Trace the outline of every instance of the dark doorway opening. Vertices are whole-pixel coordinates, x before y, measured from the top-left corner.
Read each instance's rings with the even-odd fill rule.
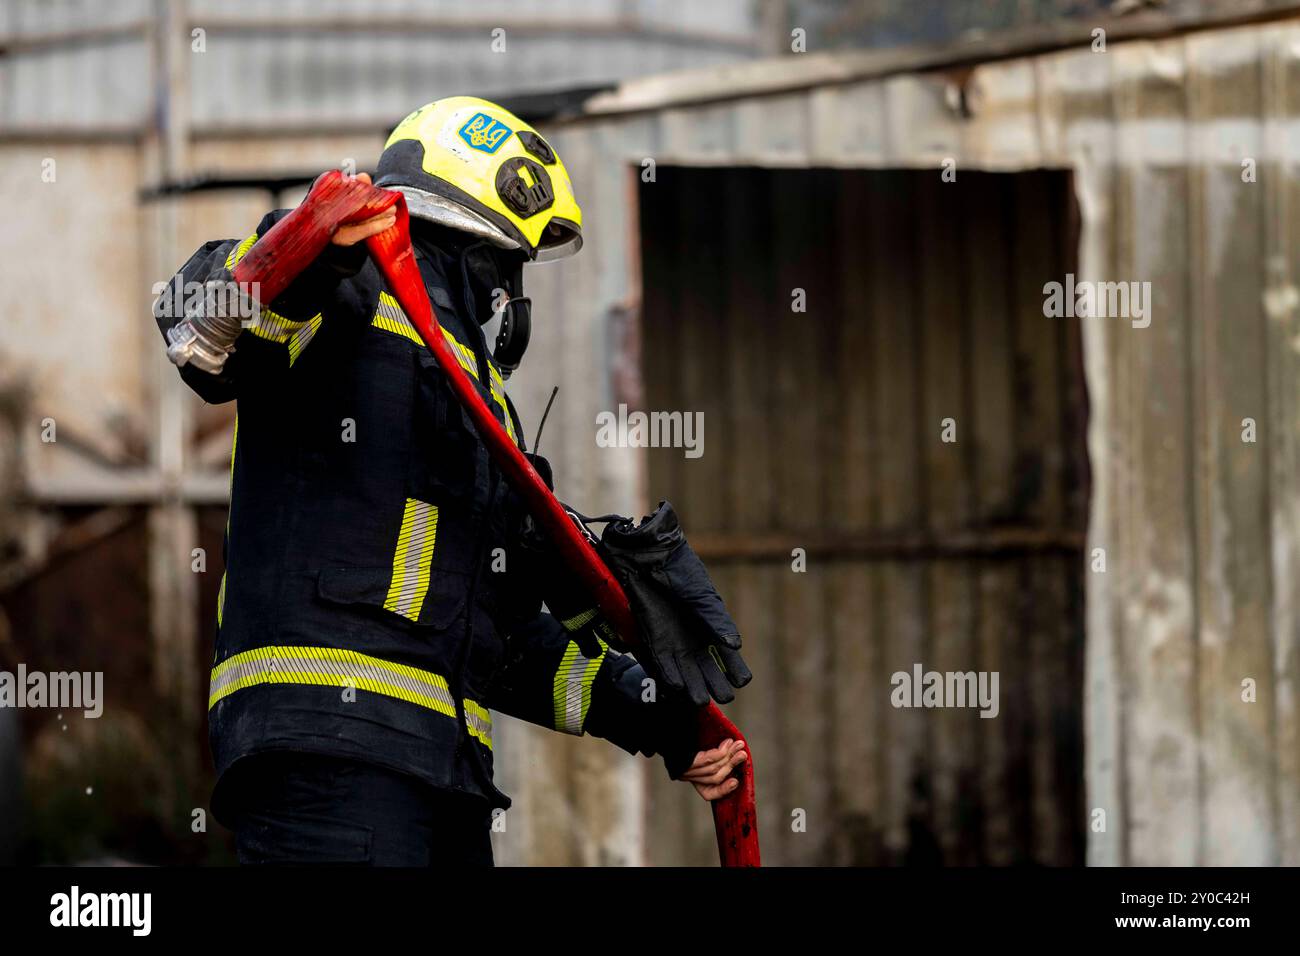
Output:
[[[649,450],[649,492],[673,501],[739,621],[756,679],[730,710],[755,749],[765,861],[775,864],[1083,864],[1085,839],[1083,763],[1084,537],[1087,512],[1086,407],[1078,320],[1044,317],[1044,284],[1075,271],[1078,219],[1068,173],[960,174],[946,183],[938,172],[659,167],[656,181],[639,186],[644,298],[642,333],[646,409],[704,414],[702,455],[666,448]],[[657,780],[651,793],[649,852],[652,863],[709,863],[708,817],[686,811],[692,795]],[[980,718],[978,708],[895,707],[893,674],[925,671],[998,674],[997,717]]]

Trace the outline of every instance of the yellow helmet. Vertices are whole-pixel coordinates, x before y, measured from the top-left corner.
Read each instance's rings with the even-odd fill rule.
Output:
[[[532,260],[543,261],[573,254],[581,247],[581,213],[567,171],[553,149],[534,129],[500,106],[476,97],[461,96],[439,99],[412,112],[392,131],[378,165],[375,184],[404,193],[410,215],[480,236],[500,248],[521,250]]]

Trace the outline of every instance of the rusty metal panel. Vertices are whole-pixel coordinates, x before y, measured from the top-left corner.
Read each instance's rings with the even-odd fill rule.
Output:
[[[1287,690],[1294,680],[1294,633],[1289,600],[1273,591],[1295,548],[1294,526],[1278,518],[1278,502],[1294,500],[1296,477],[1287,441],[1296,428],[1289,387],[1294,371],[1279,338],[1293,328],[1287,246],[1270,199],[1283,200],[1293,181],[1285,163],[1280,72],[1293,60],[1294,29],[1229,31],[1214,36],[1120,48],[1112,61],[1108,103],[1095,97],[1080,121],[1096,131],[1105,116],[1115,145],[1109,164],[1078,153],[1084,225],[1083,274],[1151,281],[1157,310],[1149,330],[1108,319],[1089,320],[1085,329],[1094,420],[1091,447],[1097,481],[1089,546],[1108,550],[1110,574],[1089,576],[1090,680],[1090,805],[1108,812],[1108,830],[1090,835],[1090,860],[1101,863],[1293,863],[1292,814],[1295,766],[1286,742],[1294,739],[1295,719]],[[1272,432],[1255,443],[1242,442],[1243,419],[1272,422]],[[1246,182],[1242,162],[1253,157],[1260,165],[1259,182]],[[1242,699],[1246,678],[1259,688],[1258,704]],[[1063,122],[1070,123],[1071,96],[1066,92],[1060,105]],[[1260,120],[1272,108],[1272,137],[1264,137]]]
[[[1300,273],[1300,247],[1293,223],[1300,204],[1300,183],[1284,156],[1284,147],[1296,155],[1293,90],[1300,79],[1300,66],[1296,54],[1299,32],[1293,28],[1282,31],[1264,48],[1260,72],[1264,154],[1269,156],[1263,186],[1261,218],[1264,228],[1266,279],[1258,293],[1266,313],[1267,392],[1270,470],[1268,515],[1272,582],[1270,631],[1276,698],[1275,710],[1277,775],[1275,783],[1278,823],[1276,858],[1285,865],[1300,864],[1300,708],[1296,707],[1300,688],[1300,600],[1292,583],[1300,571],[1300,439],[1300,299],[1295,280]]]
[[[629,7],[613,0],[569,0],[563,3],[478,3],[471,8],[444,0],[402,0],[377,7],[372,3],[255,3],[195,3],[192,18],[196,25],[208,24],[213,39],[206,54],[193,60],[193,114],[199,126],[274,128],[274,124],[391,123],[434,96],[471,92],[481,95],[501,95],[603,83],[652,71],[732,62],[752,55],[753,22],[734,25],[734,16],[721,11],[711,14],[686,4]],[[500,29],[506,49],[495,48],[493,31]],[[335,29],[338,23],[352,23],[350,30]]]
[[[1046,165],[1070,171],[1079,214],[1077,272],[1079,281],[1151,281],[1159,311],[1149,330],[1102,318],[1083,321],[1081,342],[1059,347],[1057,362],[1084,368],[1090,404],[1088,557],[1106,556],[1108,571],[1087,573],[1083,594],[1056,586],[1044,608],[1087,620],[1087,808],[1106,817],[1088,836],[1091,863],[1296,862],[1300,844],[1297,683],[1300,675],[1292,578],[1300,550],[1295,517],[1300,499],[1300,427],[1296,405],[1296,245],[1286,224],[1294,207],[1300,132],[1292,100],[1300,26],[1288,21],[1162,39],[1113,42],[1104,54],[1082,47],[955,70],[890,74],[881,56],[808,59],[804,85],[796,62],[736,74],[732,96],[720,74],[646,80],[593,104],[594,114],[564,127],[563,135],[629,132],[635,145],[610,145],[608,159],[730,167],[936,167],[951,158],[960,178],[977,169],[1020,171]],[[996,655],[996,635],[984,614],[1005,606],[1024,582],[987,567],[977,571],[982,653]],[[781,588],[760,574],[736,584],[739,600],[761,636]],[[882,587],[887,620],[909,622],[922,604],[899,605],[904,581]],[[996,415],[1005,400],[982,374],[974,405]],[[1042,786],[1061,774],[1059,760],[1048,752],[1028,771]],[[772,700],[762,698],[751,717],[743,702],[737,708],[768,739]],[[919,477],[918,466],[884,450],[876,466]],[[989,437],[978,457],[1018,456],[1016,447]],[[1023,298],[1033,286],[1019,259],[1006,265]],[[1245,417],[1268,425],[1254,444],[1240,440]],[[723,374],[748,383],[756,372],[738,359]],[[971,361],[979,369],[1000,367],[982,342]],[[908,373],[897,365],[879,369],[879,388]],[[1257,704],[1240,700],[1245,678],[1255,680]],[[852,69],[881,72],[860,82],[843,78]],[[1029,696],[1029,714],[1045,715],[1043,699]],[[1006,833],[1014,822],[1004,817],[985,824]],[[750,223],[768,204],[735,215]],[[876,216],[874,203],[862,201],[864,222]],[[1005,783],[984,775],[988,795]],[[981,264],[1000,250],[981,247]],[[896,573],[881,561],[877,577]],[[1060,573],[1074,581],[1068,558]]]
[[[756,672],[783,672],[793,622],[811,629],[809,664],[784,685],[757,684],[736,706],[741,724],[772,753],[799,752],[759,774],[775,860],[888,861],[930,848],[952,859],[1060,858],[1074,830],[1036,800],[1046,790],[1071,787],[1069,751],[1031,733],[1060,706],[1035,688],[1074,677],[1060,666],[1077,636],[1048,624],[1087,613],[1087,809],[1107,812],[1107,829],[1088,834],[1091,863],[1300,862],[1300,668],[1293,575],[1300,562],[1300,407],[1296,406],[1299,254],[1288,223],[1298,204],[1295,87],[1300,28],[1295,21],[1112,44],[1104,55],[1083,47],[954,69],[875,53],[790,57],[738,71],[645,80],[603,101],[607,111],[547,130],[568,162],[587,211],[587,249],[575,260],[531,270],[539,327],[528,366],[510,384],[531,432],[553,382],[563,383],[545,443],[564,495],[594,510],[640,511],[657,491],[718,507],[721,550],[744,528],[751,558],[718,571],[753,639]],[[134,146],[50,147],[31,136],[5,147],[15,169],[52,155],[61,162],[59,186],[10,177],[10,209],[56,203],[49,233],[10,231],[8,362],[33,371],[37,399],[81,435],[80,449],[24,446],[25,470],[46,480],[89,477],[146,501],[160,488],[120,466],[147,445],[151,330],[146,315],[156,217],[131,205],[144,161]],[[514,822],[501,842],[503,862],[708,861],[707,811],[681,786],[640,789],[636,762],[523,728],[512,757],[507,727],[503,770],[518,793],[565,795]],[[150,115],[147,36],[134,28],[154,6],[143,4],[13,3],[0,10],[0,32],[23,41],[0,68],[0,126],[133,129]],[[240,98],[285,92],[266,119],[322,120],[318,92],[276,84],[326,55],[375,81],[351,90],[313,65],[336,120],[391,118],[411,105],[393,91],[429,88],[420,62],[433,40],[284,36],[282,63],[240,57],[216,27],[191,79],[200,124],[248,116]],[[834,691],[825,661],[844,661],[844,687],[879,682],[913,653],[1029,666],[997,734],[972,739],[955,720],[925,725],[892,708],[860,713],[854,695],[835,691],[809,729],[784,727],[781,706]],[[735,428],[708,436],[773,480],[724,471],[664,469],[634,450],[595,447],[594,413],[641,396],[639,349],[685,349],[677,380],[647,360],[645,388],[652,394],[697,393]],[[723,202],[720,248],[698,245],[710,218],[639,174],[647,161],[719,167],[928,169],[956,162],[960,215],[916,181],[888,191],[816,173],[842,204],[831,217],[733,175],[698,203]],[[1109,570],[1078,577],[1079,502],[1068,491],[1038,499],[1033,516],[1054,532],[1009,535],[1038,560],[994,559],[1009,537],[953,531],[997,522],[999,494],[1053,434],[1078,432],[1076,365],[1086,370],[1091,477],[1086,550],[1105,549]],[[837,263],[805,284],[815,297],[882,318],[835,328],[835,363],[823,379],[781,378],[747,344],[803,258]],[[1152,329],[1101,318],[1082,322],[1082,342],[1030,322],[1034,284],[1075,260],[1079,279],[1152,281],[1159,307]],[[372,163],[380,144],[373,136],[214,138],[192,143],[188,168],[230,172]],[[236,195],[178,203],[180,246],[251,227],[267,204],[263,196]],[[1069,171],[1080,220],[1077,239],[1036,207],[1068,208],[1056,184],[964,186],[977,170],[1023,171],[1043,166]],[[190,18],[356,16],[357,4],[203,3],[190,4]],[[834,781],[806,803],[840,829],[829,849],[789,834],[789,812],[802,774]],[[912,440],[958,399],[973,417],[971,446],[954,459]],[[803,536],[835,560],[794,586],[772,557]],[[816,414],[767,425],[773,405],[747,396],[808,388]],[[673,234],[697,223],[676,254],[638,249],[638,216]],[[692,30],[739,30],[727,5],[692,5]],[[108,413],[82,422],[62,406],[87,388],[107,397]],[[791,493],[845,515],[837,530],[806,525]],[[70,254],[99,278],[78,291],[50,276]],[[638,276],[641,269],[695,277],[691,300]],[[215,448],[225,412],[194,408],[195,433]],[[537,18],[614,10],[610,3],[536,4]],[[669,25],[683,7],[642,2],[636,10],[651,27]],[[782,221],[798,225],[805,245],[756,242]],[[630,61],[621,38],[588,61],[607,71]],[[966,496],[926,500],[923,490],[962,474]],[[735,45],[700,43],[689,57],[739,58]],[[462,62],[458,79],[490,84],[506,77]],[[967,349],[923,333],[957,321]],[[551,54],[540,44],[518,59],[532,77]],[[414,16],[407,0],[370,8],[391,19]],[[1067,456],[1035,465],[1066,475],[1084,470]],[[585,773],[595,777],[596,809],[575,796]],[[986,807],[969,840],[963,805]],[[1022,386],[1057,403],[1027,409]],[[828,442],[825,421],[857,424]],[[1244,678],[1256,680],[1257,703],[1240,700]],[[697,320],[713,308],[728,318],[714,329]],[[1242,442],[1243,418],[1257,422],[1258,441]],[[819,466],[805,475],[785,443]],[[825,755],[806,752],[819,731],[829,740]],[[941,284],[963,263],[960,294]],[[648,47],[647,66],[679,62]],[[66,48],[50,38],[61,30],[81,36]],[[869,268],[843,257],[858,242]],[[1056,237],[1022,250],[1024,233]],[[79,342],[89,364],[64,359]],[[967,746],[983,760],[972,777]],[[1026,814],[1008,812],[1029,791]]]
[[[1269,516],[1271,431],[1252,442],[1242,441],[1247,420],[1268,425],[1269,318],[1261,291],[1268,283],[1263,191],[1242,180],[1241,156],[1261,156],[1261,52],[1266,37],[1254,32],[1223,36],[1214,44],[1192,37],[1184,48],[1187,66],[1186,117],[1191,136],[1188,282],[1193,320],[1190,338],[1193,424],[1196,438],[1196,496],[1197,564],[1194,584],[1197,606],[1196,685],[1201,815],[1197,862],[1216,865],[1265,865],[1280,862],[1275,759],[1259,759],[1254,746],[1275,747],[1272,709],[1243,701],[1243,679],[1255,681],[1260,700],[1276,701],[1270,621],[1273,587],[1291,588],[1292,581],[1273,581]]]
[[[182,20],[177,42],[185,43],[183,99],[197,130],[256,130],[274,136],[278,125],[388,127],[417,105],[437,96],[457,94],[504,95],[598,85],[652,72],[729,64],[752,58],[759,49],[758,24],[748,5],[586,0],[458,3],[453,0],[337,0],[328,4],[303,0],[186,0],[174,4]],[[159,5],[149,0],[95,3],[84,0],[59,0],[47,3],[17,2],[0,7],[0,32],[8,54],[0,62],[0,126],[32,131],[144,132],[155,97],[149,37]],[[494,30],[504,30],[505,51],[493,47]]]

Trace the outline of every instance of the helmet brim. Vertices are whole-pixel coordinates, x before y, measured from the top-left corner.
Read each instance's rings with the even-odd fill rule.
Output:
[[[582,247],[583,242],[580,228],[574,223],[565,219],[555,218],[551,222],[533,258],[537,262],[550,262],[576,254]],[[554,231],[554,238],[549,234]]]
[[[523,247],[518,239],[507,234],[497,225],[467,206],[440,194],[407,185],[391,185],[393,190],[401,193],[405,198],[409,215],[414,218],[437,224],[484,239],[501,249],[519,250]]]

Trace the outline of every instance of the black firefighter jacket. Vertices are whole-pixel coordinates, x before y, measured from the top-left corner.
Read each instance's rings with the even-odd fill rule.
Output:
[[[493,709],[560,731],[601,736],[631,752],[662,753],[672,776],[684,770],[694,753],[692,709],[678,701],[643,702],[642,669],[631,657],[606,649],[595,659],[584,658],[559,620],[540,611],[543,597],[528,563],[517,554],[518,509],[504,480],[450,391],[443,373],[385,286],[378,269],[360,246],[330,249],[246,327],[220,376],[186,365],[180,375],[206,402],[238,402],[229,509],[209,703],[210,739],[219,780],[242,757],[271,750],[314,752],[367,761],[411,774],[439,788],[479,795],[503,808],[510,800],[492,785]],[[521,429],[477,322],[469,313],[456,257],[425,245],[418,261],[445,336],[501,422],[519,442]],[[172,288],[221,277],[285,211],[270,213],[248,239],[207,242],[185,265]],[[157,300],[154,315],[163,332],[183,316],[182,295]]]

